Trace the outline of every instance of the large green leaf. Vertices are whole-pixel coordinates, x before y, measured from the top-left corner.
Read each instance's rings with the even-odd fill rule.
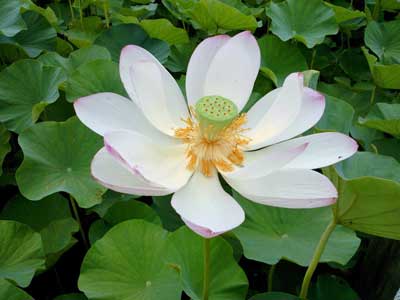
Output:
[[[373,128],[395,136],[400,136],[400,104],[377,103],[370,111],[365,118],[359,118],[359,123],[370,128]]]
[[[37,124],[22,133],[19,137],[19,143],[24,154],[24,160],[16,173],[16,179],[21,192],[25,197],[31,200],[39,200],[47,196],[57,192],[62,191],[69,193],[77,200],[79,206],[87,208],[101,202],[101,197],[105,189],[95,182],[90,175],[90,162],[94,155],[102,146],[102,139],[97,135],[80,123],[78,119],[74,117],[64,122],[45,122]]]
[[[65,34],[70,42],[79,48],[86,47],[92,45],[98,36],[100,35],[104,28],[104,25],[101,18],[97,16],[90,16],[82,19],[82,23],[79,19],[74,19]]]
[[[390,158],[370,153],[360,153],[341,163],[337,166],[338,172],[333,167],[324,169],[324,172],[332,181],[337,186],[339,194],[337,204],[334,211],[339,223],[355,230],[378,236],[395,239],[400,239],[400,183],[393,180],[398,180],[398,174],[394,172],[399,167],[397,162]]]
[[[335,34],[338,32],[338,26],[335,19],[335,14],[333,10],[327,6],[320,0],[286,0],[286,1],[279,3],[272,2],[266,14],[272,19],[271,31],[285,41],[293,38],[303,43],[309,48],[311,48],[318,44],[322,43],[326,35]]]
[[[140,220],[129,220],[115,226],[101,239],[96,242],[88,252],[83,262],[78,284],[80,289],[84,292],[89,299],[108,300],[157,300],[161,299],[176,300],[181,299],[181,289],[177,272],[165,262],[165,253],[167,245],[167,231],[156,225]]]
[[[169,44],[172,45],[187,43],[189,42],[189,38],[187,33],[184,29],[176,27],[167,19],[148,19],[140,22],[140,24],[150,37],[165,41]]]
[[[330,207],[311,209],[292,209],[273,207],[254,203],[235,193],[235,198],[245,210],[246,214],[246,219],[244,223],[233,231],[243,245],[244,251],[244,255],[248,258],[270,264],[275,264],[283,258],[303,266],[307,266],[310,262],[315,248],[321,236],[332,217],[332,213]],[[337,262],[343,265],[347,263],[357,250],[360,242],[353,231],[339,225],[333,233],[320,260],[322,262]]]
[[[352,106],[346,102],[340,99],[327,95],[326,94],[325,100],[326,105],[324,113],[321,118],[315,126],[318,130],[323,131],[336,131],[348,134],[351,127],[354,114],[354,110]]]
[[[0,279],[8,279],[14,281],[20,286],[27,287],[31,281],[36,271],[36,270],[44,268],[44,256],[42,246],[41,236],[26,225],[18,222],[5,220],[0,220]]]
[[[2,34],[9,37],[13,36],[22,30],[26,29],[26,25],[20,14],[20,0],[10,0],[6,1],[1,1],[0,6],[0,34]]]
[[[113,26],[109,29],[105,31],[96,39],[95,43],[106,48],[110,51],[112,58],[115,62],[119,62],[120,53],[123,47],[131,44],[140,46],[144,48],[153,54],[161,63],[165,62],[169,54],[169,47],[167,43],[163,41],[156,39],[150,38],[148,34],[138,25],[134,24],[123,24],[121,25]]]
[[[154,224],[161,225],[161,221],[158,215],[151,207],[144,203],[136,200],[131,199],[126,201],[121,199],[120,201],[115,203],[110,207],[106,211],[102,219],[97,220],[91,225],[89,233],[89,237],[91,244],[92,244],[99,239],[104,236],[104,234],[114,226],[127,220],[136,219],[140,219]],[[103,203],[92,209],[99,213],[99,208]]]
[[[234,30],[254,30],[259,26],[254,16],[245,14],[237,8],[226,3],[228,1],[212,0],[202,0],[198,1],[194,0],[162,0],[163,4],[177,17],[191,23],[194,28],[204,30],[210,34],[223,33]]]
[[[297,46],[288,42],[283,42],[275,36],[271,35],[267,35],[257,40],[261,51],[261,71],[274,82],[276,86],[281,86],[286,76],[293,72],[303,71],[308,69],[307,62]]]
[[[15,300],[33,300],[33,298],[24,291],[21,289],[15,286],[5,279],[0,279],[0,299]]]
[[[168,262],[176,266],[179,270],[184,290],[193,300],[201,300],[203,291],[203,273],[204,269],[203,260],[203,238],[194,233],[186,227],[182,227],[170,235],[169,241],[170,247],[168,253]],[[210,277],[209,300],[243,300],[246,294],[248,282],[245,274],[235,261],[232,249],[228,243],[221,238],[214,238],[210,240],[210,249],[211,253],[210,260]]]
[[[400,182],[400,163],[393,158],[388,156],[380,155],[369,152],[358,152],[350,158],[337,164],[335,167],[340,176],[345,179],[352,179],[367,176],[371,176],[383,178],[395,181]]]
[[[11,151],[11,147],[9,143],[10,135],[10,134],[7,130],[3,124],[0,124],[0,176],[1,176],[3,171],[2,166],[5,156]]]
[[[31,126],[36,122],[44,108],[50,103],[54,102],[59,98],[58,86],[63,79],[62,70],[59,68],[44,66],[41,62],[34,60],[20,60],[7,68],[0,73],[0,119],[9,130],[14,131],[18,133]]]
[[[56,30],[50,25],[46,19],[36,12],[28,11],[22,15],[24,20],[27,25],[27,29],[21,31],[12,37],[0,36],[0,44],[10,44],[15,45],[20,47],[31,57],[35,57],[39,55],[43,50],[54,51],[56,46]]]
[[[323,275],[319,276],[316,284],[311,286],[309,292],[308,299],[313,300],[356,300],[360,299],[356,292],[352,290],[352,289],[347,282],[340,278],[332,275]]]
[[[96,45],[91,45],[93,46],[84,47],[77,50],[69,54],[68,58],[63,57],[56,52],[49,52],[42,55],[37,59],[47,66],[59,67],[63,69],[67,75],[72,74],[76,69],[82,65],[92,61],[99,60],[111,60],[111,56],[107,49],[103,47]]]
[[[362,51],[363,51],[366,58],[373,78],[376,85],[383,88],[392,89],[400,89],[400,64],[395,64],[385,65],[377,62],[377,58],[369,53],[366,48],[362,47]]]
[[[92,61],[85,64],[78,68],[68,79],[66,83],[66,97],[67,101],[72,102],[81,97],[101,92],[114,92],[114,93],[126,96],[126,93],[121,81],[119,74],[118,64],[112,61],[104,60],[99,60],[95,61]]]
[[[365,31],[365,35],[364,39],[365,43],[378,57],[380,61],[385,64],[393,64],[400,63],[400,20],[395,21],[381,23],[378,23],[374,21],[369,23]]]
[[[325,4],[333,9],[335,13],[336,21],[340,26],[341,28],[353,30],[360,28],[361,26],[365,26],[366,20],[366,16],[364,12],[357,10],[353,10],[351,7],[347,8],[338,5],[334,5],[328,2],[324,2]]]
[[[78,225],[74,219],[72,219],[67,199],[58,194],[54,194],[37,202],[31,201],[19,196],[7,202],[0,214],[0,218],[17,221],[28,225],[41,234],[43,243],[43,248],[46,255],[57,254],[67,249],[77,241],[71,235],[78,231]]]
[[[148,222],[156,224],[161,225],[161,221],[157,214],[151,207],[144,203],[136,200],[129,200],[131,201],[118,202],[109,208],[107,212],[104,217],[104,220],[108,222],[111,225],[115,225],[124,221],[132,219],[142,219]]]

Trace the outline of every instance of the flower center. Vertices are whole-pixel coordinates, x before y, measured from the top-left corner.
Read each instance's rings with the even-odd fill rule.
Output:
[[[218,96],[208,96],[200,99],[195,105],[195,109],[191,108],[192,118],[188,117],[185,121],[186,127],[175,130],[175,136],[188,145],[187,152],[188,163],[187,168],[193,171],[198,169],[206,176],[211,176],[216,168],[225,172],[233,171],[235,165],[238,166],[242,165],[244,158],[243,151],[243,147],[249,143],[249,139],[241,134],[247,129],[241,128],[246,122],[246,114],[239,115],[236,105],[228,99]]]

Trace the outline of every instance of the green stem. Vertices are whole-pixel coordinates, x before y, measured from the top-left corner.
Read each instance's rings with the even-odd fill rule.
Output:
[[[72,19],[74,20],[75,19],[74,12],[72,5],[72,0],[69,0],[69,5]]]
[[[381,0],[376,0],[375,3],[375,4],[372,15],[373,19],[377,21],[379,19],[380,11],[381,4]]]
[[[313,275],[319,262],[324,250],[327,243],[331,234],[335,228],[337,223],[335,218],[332,218],[331,222],[330,222],[322,235],[313,255],[311,262],[308,268],[304,277],[301,289],[299,296],[302,299],[306,299],[307,297],[309,286]]]
[[[373,104],[375,99],[376,91],[376,86],[375,84],[371,92],[370,100],[370,104]]]
[[[207,300],[209,299],[209,295],[210,275],[210,239],[204,238],[203,243],[204,266],[203,275],[203,295],[202,300]]]
[[[313,67],[316,54],[316,48],[314,47],[312,52],[312,56],[310,64],[310,68],[312,71]]]
[[[79,0],[79,5],[80,21],[82,29],[83,30],[84,30],[83,19],[83,11],[81,7],[81,0]]]
[[[110,22],[108,12],[108,5],[107,7],[106,2],[104,2],[103,5],[104,14],[106,22],[106,27],[109,28]]]
[[[80,232],[82,239],[83,242],[86,248],[87,249],[91,248],[90,247],[88,242],[86,238],[85,232],[84,232],[79,214],[77,205],[75,199],[70,194],[70,201],[73,212],[75,218],[78,223]]]
[[[273,290],[273,278],[277,264],[274,264],[273,266],[272,264],[269,270],[268,277],[268,282],[267,291],[270,292]]]

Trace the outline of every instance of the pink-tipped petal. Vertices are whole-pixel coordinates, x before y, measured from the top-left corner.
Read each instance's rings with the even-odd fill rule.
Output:
[[[135,173],[125,167],[108,153],[106,149],[102,147],[97,153],[93,159],[91,165],[91,172],[94,179],[104,186],[110,189],[118,192],[137,195],[156,196],[166,195],[174,192],[158,185],[145,180],[137,173]]]
[[[307,87],[305,87],[303,91],[302,103],[299,114],[298,113],[297,117],[289,127],[279,134],[269,139],[258,145],[259,146],[265,146],[273,144],[290,139],[299,135],[311,128],[320,120],[324,112],[325,108],[325,97],[320,93]]]
[[[291,73],[285,80],[282,87],[269,93],[257,102],[249,111],[247,115],[248,119],[248,127],[251,129],[245,134],[252,139],[249,145],[249,150],[260,148],[263,146],[268,145],[268,141],[283,133],[300,115],[304,90],[302,73]]]
[[[305,208],[325,206],[332,204],[337,197],[337,190],[327,177],[315,171],[302,169],[295,169],[291,170],[280,170],[258,178],[248,179],[245,178],[241,179],[225,177],[229,184],[242,195],[251,200],[262,204],[292,208]]]
[[[78,117],[82,123],[98,134],[103,135],[108,132],[118,130],[129,130],[136,131],[155,139],[165,139],[164,135],[154,128],[143,115],[140,109],[129,99],[113,93],[99,93],[77,99],[74,103],[74,108]]]
[[[205,238],[209,238],[208,239],[222,234],[227,231],[221,232],[214,232],[211,230],[207,228],[199,226],[183,218],[182,217],[183,222],[193,231],[199,235]]]
[[[189,62],[186,75],[186,93],[189,105],[194,106],[199,99],[206,95],[204,93],[204,85],[207,72],[211,63],[219,49],[231,38],[227,35],[216,35],[218,36],[211,37],[204,40],[197,46],[192,55]]]
[[[358,146],[357,142],[348,136],[341,133],[333,132],[326,133],[319,133],[297,138],[270,146],[273,151],[284,151],[284,149],[292,148],[308,142],[308,146],[305,151],[287,164],[284,168],[291,169],[313,169],[325,167],[346,159],[356,153]]]
[[[224,191],[219,181],[217,174],[211,177],[205,177],[201,172],[196,172],[186,185],[174,194],[172,198],[171,204],[176,211],[182,218],[186,222],[190,222],[190,224],[195,224],[196,232],[200,234],[200,232],[205,235],[219,234],[230,230],[238,226],[243,222],[245,217],[243,209],[240,206],[229,194]]]
[[[126,90],[131,98],[142,110],[144,114],[153,125],[162,132],[171,136],[175,135],[173,130],[182,126],[181,118],[185,118],[189,115],[185,99],[176,81],[151,53],[140,47],[130,45],[122,49],[120,60],[120,75]]]
[[[250,97],[253,86],[259,70],[261,60],[259,47],[255,38],[250,32],[246,31],[238,34],[228,40],[220,47],[209,65],[207,73],[204,79],[204,83],[198,83],[203,85],[203,95],[218,95],[229,99],[235,103],[240,111],[244,107]]]
[[[144,136],[134,132],[128,131],[115,131],[104,135],[104,141],[106,148],[110,154],[130,169],[140,173],[148,181],[153,182],[170,190],[177,190],[185,184],[193,173],[186,168],[187,162],[185,153],[186,147],[175,140],[171,138],[170,142],[163,142],[156,140],[152,140]]]
[[[288,147],[284,149],[277,151],[270,147],[265,148],[257,151],[247,152],[244,153],[245,157],[244,164],[242,167],[237,167],[234,171],[230,172],[224,172],[220,171],[223,175],[230,178],[247,179],[261,177],[278,170],[282,168],[304,152],[308,145],[307,143],[298,145],[297,143],[294,147]]]

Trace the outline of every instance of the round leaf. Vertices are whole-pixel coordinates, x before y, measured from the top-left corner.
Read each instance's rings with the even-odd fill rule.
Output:
[[[63,81],[61,68],[47,67],[40,62],[35,60],[20,60],[7,68],[0,73],[0,119],[9,130],[14,131],[18,133],[31,126],[36,122],[44,108],[49,104],[54,102],[59,98],[58,85]]]
[[[178,268],[181,275],[181,279],[185,293],[189,295],[193,300],[202,300],[203,276],[204,269],[203,260],[204,255],[203,250],[203,239],[194,233],[186,227],[182,227],[170,235],[169,241],[170,247],[168,253],[168,262],[174,265]],[[210,277],[209,300],[240,300],[244,299],[247,292],[248,282],[245,274],[236,262],[234,258],[232,249],[228,243],[221,237],[210,239]]]
[[[109,29],[105,31],[96,39],[95,43],[106,48],[110,51],[113,61],[117,62],[119,61],[120,53],[123,47],[131,44],[140,46],[144,48],[150,52],[162,63],[166,61],[169,54],[169,47],[167,43],[163,41],[156,39],[150,38],[148,34],[138,25],[134,24],[124,24],[120,25],[113,26]]]
[[[260,47],[262,60],[261,65],[261,71],[267,75],[277,86],[281,86],[286,76],[293,72],[299,72],[308,69],[306,61],[299,49],[294,44],[282,42],[277,36],[267,35],[258,40],[258,43]]]
[[[31,57],[35,57],[39,55],[43,50],[54,51],[56,47],[56,30],[50,25],[46,19],[39,14],[32,11],[28,11],[22,15],[24,20],[27,25],[27,29],[21,31],[13,37],[0,36],[0,44],[10,44],[15,45],[20,47]]]
[[[319,276],[316,285],[312,285],[309,291],[308,299],[313,300],[357,300],[361,298],[354,292],[346,281],[338,277],[331,275],[322,275],[324,276]]]
[[[66,86],[66,97],[67,101],[72,102],[81,97],[101,92],[114,92],[114,93],[127,96],[119,75],[118,64],[114,62],[106,60],[97,60],[85,64],[80,67],[68,78]]]
[[[373,21],[369,23],[365,31],[364,41],[367,46],[379,57],[380,61],[386,64],[393,64],[400,63],[400,20],[395,21],[380,23]]]
[[[83,291],[89,299],[108,300],[118,300],[122,299],[129,300],[157,300],[162,299],[177,300],[181,299],[181,290],[176,271],[168,265],[164,260],[167,243],[167,232],[160,227],[141,220],[131,220],[116,225],[101,239],[96,242],[88,252],[83,262],[79,279],[79,289]]]
[[[15,300],[33,300],[33,298],[24,291],[21,289],[15,286],[8,281],[4,279],[0,279],[0,299]]]
[[[68,200],[58,194],[54,194],[37,202],[31,201],[19,196],[7,202],[0,214],[0,218],[4,219],[17,221],[28,225],[41,234],[43,243],[43,248],[46,255],[57,253],[68,248],[75,240],[72,236],[72,234],[78,231],[78,225],[74,219],[72,219],[68,202]]]
[[[248,258],[270,264],[276,264],[280,259],[284,258],[306,267],[310,262],[316,247],[321,236],[332,217],[331,208],[327,207],[323,208],[307,209],[290,209],[266,206],[254,203],[235,193],[235,198],[245,210],[246,214],[246,220],[241,226],[234,230],[234,232],[242,243],[244,250],[244,255]],[[358,248],[360,241],[353,231],[339,225],[331,236],[324,252],[321,258],[320,262],[337,262],[343,265],[349,261]]]
[[[0,220],[0,279],[8,279],[16,282],[20,286],[27,287],[31,281],[36,271],[44,267],[44,256],[42,246],[41,236],[26,225],[18,222],[5,220]]]
[[[69,193],[77,200],[79,206],[87,208],[101,202],[101,197],[105,189],[94,181],[90,174],[90,163],[94,155],[103,145],[101,138],[80,123],[78,119],[74,117],[64,122],[45,122],[37,124],[22,133],[19,137],[19,142],[24,154],[24,160],[16,173],[16,180],[22,194],[27,198],[31,200],[39,200],[54,193],[62,191]]]
[[[269,9],[267,10],[267,14],[272,20],[271,31],[275,34],[280,37],[281,40],[286,41],[293,38],[303,43],[309,48],[311,48],[318,44],[322,43],[326,35],[335,34],[338,32],[338,26],[336,22],[334,11],[328,7],[320,0],[286,0],[286,1],[279,3],[272,2]]]
[[[0,6],[0,34],[2,34],[9,37],[13,36],[22,30],[26,29],[26,25],[20,14],[20,10],[21,6],[20,4],[20,0],[9,0],[7,1],[1,1]]]

